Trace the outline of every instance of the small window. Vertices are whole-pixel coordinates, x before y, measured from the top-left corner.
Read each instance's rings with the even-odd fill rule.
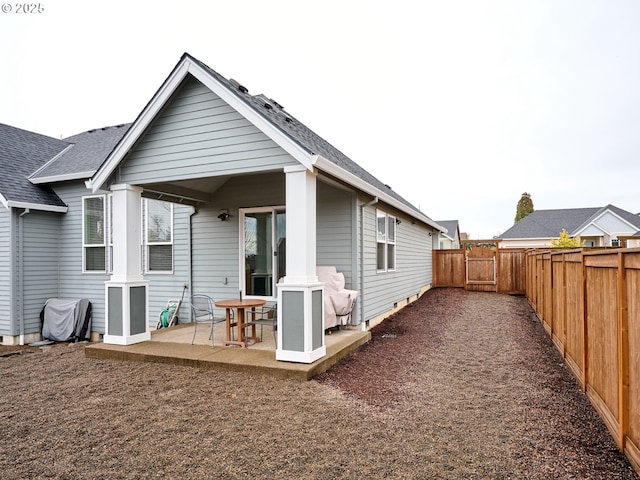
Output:
[[[106,228],[105,221],[106,215],[105,196],[83,197],[83,272],[106,272],[107,268],[106,253]]]
[[[155,200],[146,200],[145,218],[146,232],[145,236],[146,250],[146,264],[148,272],[172,272],[173,268],[173,206],[171,203]]]
[[[617,239],[612,239],[611,242],[612,247],[622,247],[621,242],[620,240],[616,238]]]
[[[377,270],[380,272],[396,270],[396,218],[382,211],[376,210],[377,228]]]

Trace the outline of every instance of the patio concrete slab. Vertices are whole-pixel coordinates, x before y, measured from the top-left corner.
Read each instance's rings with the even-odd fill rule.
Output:
[[[310,364],[305,364],[279,361],[275,360],[275,347],[267,342],[262,342],[253,347],[246,348],[217,345],[212,346],[207,338],[201,337],[192,345],[193,328],[189,324],[153,332],[151,340],[127,346],[98,343],[85,346],[85,356],[89,358],[125,361],[151,362],[207,369],[213,369],[237,372],[251,372],[283,378],[289,378],[306,381],[325,371],[372,338],[369,331],[343,330],[324,337],[328,355]],[[208,335],[207,327],[201,331]]]

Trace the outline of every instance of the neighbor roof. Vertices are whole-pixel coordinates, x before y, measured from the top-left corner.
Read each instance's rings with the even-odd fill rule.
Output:
[[[47,185],[34,185],[28,180],[28,176],[56,156],[60,154],[71,146],[68,142],[14,127],[4,124],[0,124],[0,168],[3,172],[0,176],[0,190],[1,200],[5,207],[31,208],[61,211],[66,211],[66,205]]]
[[[595,219],[608,209],[636,227],[640,227],[640,217],[612,205],[601,207],[568,209],[536,210],[522,219],[498,237],[504,239],[537,238],[553,238],[558,236],[562,229],[566,229],[570,236],[575,236]]]
[[[446,228],[447,232],[445,235],[452,240],[455,239],[455,234],[458,228],[458,221],[456,220],[448,220],[444,221],[437,221],[438,224]]]

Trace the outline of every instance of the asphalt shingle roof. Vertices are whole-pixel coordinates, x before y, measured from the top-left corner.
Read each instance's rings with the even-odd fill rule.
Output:
[[[439,224],[447,229],[447,233],[446,235],[450,238],[454,239],[455,237],[456,231],[458,227],[458,220],[448,220],[444,221],[435,221]]]
[[[205,64],[189,55],[184,54],[204,69],[217,80],[257,112],[268,120],[295,142],[310,153],[320,155],[350,173],[387,194],[422,215],[427,216],[413,205],[340,151],[294,117],[274,100],[262,94],[256,95],[249,94],[248,89],[240,85],[236,80],[228,80]]]
[[[634,225],[640,226],[640,217],[612,205],[608,205],[604,207],[584,208],[566,209],[536,210],[522,219],[509,229],[504,232],[499,238],[504,239],[537,238],[556,238],[562,230],[566,229],[570,236],[575,236],[577,232],[606,210],[610,210]]]
[[[64,177],[89,178],[94,174],[126,132],[131,124],[124,124],[115,126],[90,130],[64,139],[73,146],[62,155],[47,165],[31,177],[34,181],[58,177]]]
[[[40,205],[59,206],[65,206],[64,202],[46,185],[34,185],[28,180],[28,176],[69,146],[68,142],[3,124],[0,124],[0,168],[2,172],[0,176],[0,193],[7,201]]]

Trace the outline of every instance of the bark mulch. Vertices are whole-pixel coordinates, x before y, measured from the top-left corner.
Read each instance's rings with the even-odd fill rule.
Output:
[[[0,471],[3,478],[111,478],[299,478],[312,479],[347,478],[538,479],[638,479],[568,371],[524,298],[437,288],[372,330],[372,341],[321,376],[305,383],[252,375],[210,371],[165,365],[85,359],[82,344],[60,344],[42,349],[0,349]]]

